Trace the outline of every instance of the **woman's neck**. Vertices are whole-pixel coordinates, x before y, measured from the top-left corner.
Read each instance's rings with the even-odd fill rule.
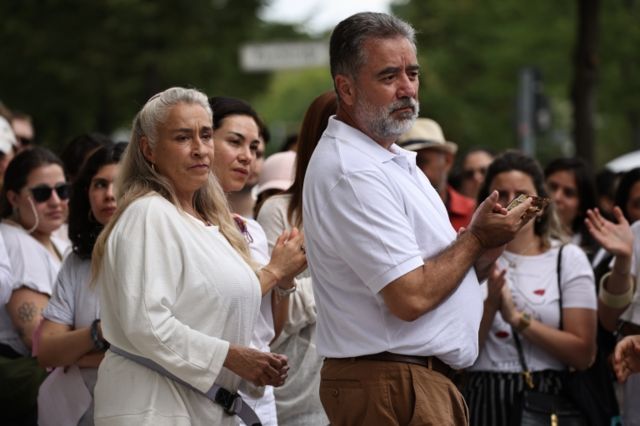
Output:
[[[529,230],[525,230],[507,245],[506,250],[512,253],[523,255],[534,255],[542,253],[544,251],[541,238],[533,232],[533,229]]]

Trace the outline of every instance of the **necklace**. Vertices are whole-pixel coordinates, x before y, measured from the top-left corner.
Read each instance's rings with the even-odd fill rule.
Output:
[[[510,269],[516,269],[521,261],[522,263],[522,257],[526,256],[533,251],[532,248],[534,248],[536,244],[539,244],[539,240],[536,238],[532,242],[527,245],[520,253],[510,252],[505,251],[504,257],[507,262]]]

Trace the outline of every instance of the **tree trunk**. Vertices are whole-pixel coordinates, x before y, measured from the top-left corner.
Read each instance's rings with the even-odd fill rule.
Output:
[[[571,95],[573,104],[573,133],[577,156],[582,158],[593,167],[595,158],[595,135],[594,126],[595,104],[595,88],[598,68],[597,51],[596,53],[599,29],[598,23],[600,4],[600,0],[578,0],[578,13],[577,38],[574,53],[574,75]]]

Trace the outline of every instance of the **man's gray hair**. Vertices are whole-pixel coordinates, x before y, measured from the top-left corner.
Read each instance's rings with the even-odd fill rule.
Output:
[[[330,41],[330,64],[331,74],[334,79],[339,74],[355,77],[358,71],[367,60],[363,46],[364,42],[369,39],[386,39],[400,37],[408,39],[415,48],[415,31],[412,26],[397,17],[385,13],[363,12],[354,15],[342,21],[337,25],[332,33]]]

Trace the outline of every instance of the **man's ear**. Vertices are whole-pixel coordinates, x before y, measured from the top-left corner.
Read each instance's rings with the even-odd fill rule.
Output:
[[[445,152],[445,156],[446,168],[447,172],[449,172],[453,166],[454,162],[454,154],[453,154],[449,152]]]
[[[144,157],[152,164],[155,164],[154,155],[154,151],[152,150],[148,139],[147,136],[142,136],[140,140],[140,148],[142,152]]]
[[[340,74],[335,76],[334,84],[337,92],[341,102],[342,103],[348,106],[353,106],[355,103],[355,90],[354,81],[350,77]]]

